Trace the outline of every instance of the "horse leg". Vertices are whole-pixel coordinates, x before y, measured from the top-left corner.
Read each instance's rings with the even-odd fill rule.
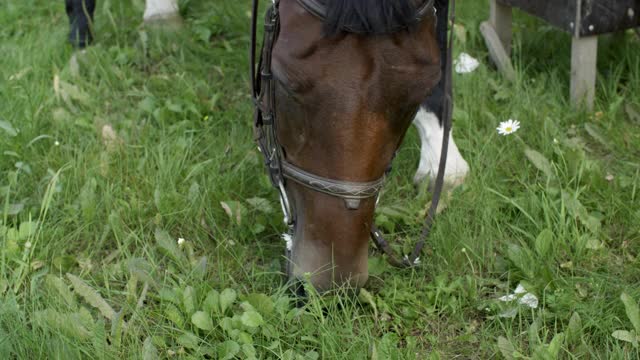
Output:
[[[426,107],[421,107],[414,120],[414,124],[417,129],[421,139],[421,157],[419,166],[414,178],[414,183],[418,184],[425,180],[433,182],[437,174],[440,160],[444,131],[439,118]],[[462,156],[454,141],[452,134],[450,134],[448,149],[448,154],[445,170],[445,183],[450,189],[463,183],[466,176],[469,171],[469,166]]]
[[[70,26],[69,41],[75,48],[82,49],[89,45],[93,39],[92,28],[94,11],[95,9],[95,0],[65,0],[66,11],[69,18]]]
[[[444,134],[443,121],[439,118],[443,112],[444,88],[444,80],[441,80],[432,93],[426,100],[421,107],[414,120],[414,124],[418,130],[421,140],[421,158],[419,167],[414,177],[414,183],[418,184],[428,177],[430,182],[435,181],[438,171]],[[447,186],[454,187],[461,184],[464,180],[469,170],[468,164],[461,155],[451,135],[450,136],[448,150],[448,156],[445,171],[445,182]],[[448,6],[448,0],[435,0],[438,18],[437,27],[437,37],[441,53],[441,64],[443,75],[446,70],[447,46]]]
[[[177,0],[146,0],[144,15],[144,22],[147,23],[157,23],[155,22],[168,23],[181,24],[182,20],[181,15],[180,17]]]

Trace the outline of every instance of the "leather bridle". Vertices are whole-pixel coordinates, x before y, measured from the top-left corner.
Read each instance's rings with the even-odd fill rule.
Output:
[[[277,124],[275,112],[275,82],[271,67],[273,48],[279,32],[280,21],[278,11],[279,0],[272,0],[272,4],[266,12],[264,26],[264,38],[260,59],[257,63],[257,29],[259,0],[253,0],[252,7],[251,40],[250,56],[252,93],[255,108],[254,119],[254,135],[260,151],[263,155],[272,185],[278,190],[285,222],[289,226],[290,236],[296,223],[295,215],[285,188],[288,179],[312,190],[343,199],[347,208],[353,210],[358,209],[361,200],[378,197],[384,183],[387,173],[377,180],[366,182],[354,182],[331,179],[308,172],[287,161],[277,136]],[[442,192],[451,126],[452,106],[452,58],[453,32],[450,30],[446,68],[444,76],[445,93],[442,118],[444,130],[441,156],[431,205],[419,240],[411,254],[399,259],[388,242],[383,237],[380,231],[373,225],[371,232],[371,237],[378,248],[386,254],[390,263],[398,267],[410,267],[416,265],[421,252],[431,231],[437,208]],[[326,8],[317,0],[297,0],[300,5],[312,14],[323,20],[326,16]],[[416,22],[423,18],[430,10],[434,11],[434,0],[427,0],[417,9]],[[355,26],[347,26],[341,30],[348,32],[361,33],[366,31]],[[455,18],[455,0],[452,0],[450,16],[453,25]],[[404,28],[391,28],[390,32],[399,31]],[[291,250],[287,249],[287,258]]]

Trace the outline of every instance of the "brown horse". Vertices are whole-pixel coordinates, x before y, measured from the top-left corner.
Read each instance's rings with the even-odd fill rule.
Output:
[[[349,199],[324,190],[334,184],[377,184],[384,176],[407,130],[421,105],[441,79],[441,61],[439,45],[436,36],[436,18],[432,0],[326,0],[279,0],[267,19],[278,18],[272,47],[267,41],[262,61],[261,108],[256,123],[274,121],[274,141],[278,151],[268,157],[280,156],[294,171],[285,169],[281,186],[285,209],[290,208],[293,240],[290,277],[297,279],[309,276],[313,285],[322,292],[336,285],[362,286],[367,280],[368,243],[376,204],[376,196],[365,196]],[[322,179],[328,180],[323,189]]]

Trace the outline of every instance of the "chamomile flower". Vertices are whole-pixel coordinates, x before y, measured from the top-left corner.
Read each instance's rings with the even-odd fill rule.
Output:
[[[516,132],[520,127],[520,122],[517,120],[510,119],[507,121],[503,122],[502,121],[497,129],[497,130],[500,135],[504,135],[504,136],[512,134]]]
[[[179,246],[183,246],[185,242],[185,239],[183,238],[178,238],[177,242]]]

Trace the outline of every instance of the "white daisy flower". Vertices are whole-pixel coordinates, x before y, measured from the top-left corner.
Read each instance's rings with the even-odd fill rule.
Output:
[[[511,302],[518,299],[518,304],[525,305],[533,309],[537,308],[539,304],[539,299],[533,294],[527,291],[520,283],[515,290],[513,294],[506,295],[498,298],[499,301],[506,302]]]
[[[534,295],[530,293],[526,293],[519,301],[520,304],[525,305],[533,309],[537,308],[539,304],[539,302],[538,298]]]
[[[464,74],[473,72],[479,67],[480,63],[479,61],[468,54],[463,52],[459,55],[458,59],[454,61],[455,69],[456,73],[460,74]]]
[[[185,239],[183,238],[178,238],[178,241],[177,242],[179,246],[183,246],[184,242],[185,244]]]
[[[514,294],[518,295],[527,293],[527,290],[521,285],[523,284],[519,284],[515,290],[514,289]]]
[[[520,122],[517,120],[510,119],[507,121],[503,122],[502,121],[497,129],[497,130],[500,135],[509,135],[516,132],[520,127]]]
[[[518,298],[517,297],[515,294],[508,294],[510,295],[506,295],[499,298],[497,299],[503,302],[509,302],[514,300]]]

